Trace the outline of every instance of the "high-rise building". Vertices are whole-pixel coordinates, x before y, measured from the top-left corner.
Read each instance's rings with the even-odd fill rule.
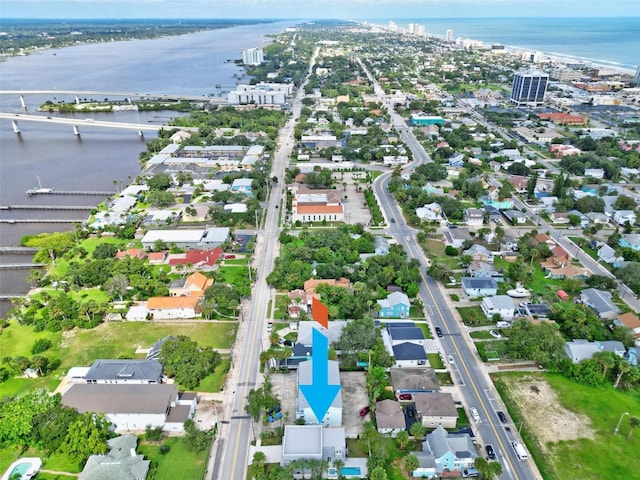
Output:
[[[408,26],[408,33],[410,34],[414,34],[415,32],[415,24],[413,23],[409,23]]]
[[[638,66],[633,78],[632,83],[631,81],[632,86],[636,87],[640,87],[640,66]]]
[[[244,65],[261,65],[264,61],[264,56],[262,48],[251,48],[242,51],[242,57]]]
[[[549,76],[544,72],[532,70],[515,72],[511,93],[510,100],[518,106],[533,106],[542,105],[548,82]]]
[[[425,36],[425,29],[424,25],[418,25],[417,28],[416,34],[419,36]]]
[[[446,32],[446,36],[445,38],[447,43],[452,43],[453,41],[453,30],[451,29],[447,29]]]

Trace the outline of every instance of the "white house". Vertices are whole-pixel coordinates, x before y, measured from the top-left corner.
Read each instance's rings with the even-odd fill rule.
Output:
[[[420,219],[422,221],[443,221],[442,208],[440,204],[436,202],[432,202],[431,204],[427,204],[422,207],[416,208],[416,214]]]
[[[600,168],[586,168],[584,174],[585,177],[589,177],[597,179],[603,179],[604,177],[604,170]]]
[[[499,314],[503,320],[512,320],[515,313],[515,305],[513,299],[506,295],[498,295],[490,297],[484,297],[482,301],[481,308],[489,320],[494,314]]]
[[[304,385],[312,385],[312,372],[314,359],[313,356],[310,360],[302,362],[298,365],[297,375],[298,391],[296,409],[296,419],[304,419],[306,425],[311,425],[320,424],[326,427],[340,427],[342,420],[342,411],[343,407],[341,391],[337,394],[323,419],[317,419],[314,412],[300,387]],[[328,385],[340,385],[339,366],[337,361],[328,360]]]
[[[632,210],[618,210],[614,212],[613,217],[614,221],[619,225],[624,225],[628,222],[631,225],[635,225],[637,220],[637,214]]]
[[[343,428],[325,428],[321,425],[286,425],[282,443],[282,453],[280,459],[280,465],[285,466],[296,460],[308,459],[309,460],[325,460],[329,462],[336,460],[340,460],[345,461],[347,453],[346,445],[345,432]],[[296,472],[294,472],[294,478],[303,478],[301,474],[295,477]]]
[[[484,222],[484,210],[475,208],[467,208],[464,212],[464,220],[467,226],[482,226]]]
[[[103,413],[108,420],[114,425],[116,432],[141,431],[148,425],[154,427],[162,427],[165,431],[182,432],[184,421],[193,417],[196,409],[196,393],[189,393],[179,392],[174,385],[160,384],[74,384],[63,394],[62,404],[75,409],[82,413],[88,412]]]

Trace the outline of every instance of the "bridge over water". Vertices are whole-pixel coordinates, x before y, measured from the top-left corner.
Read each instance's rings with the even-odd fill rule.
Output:
[[[114,97],[133,98],[131,97],[154,100],[159,99],[170,100],[205,101],[214,104],[227,104],[226,98],[219,98],[202,95],[203,96],[194,96],[178,94],[156,93],[118,92],[74,90],[62,90],[52,89],[50,90],[0,90],[0,95],[20,95],[23,108],[25,107],[24,100],[24,95],[74,95],[78,102],[80,97],[95,96],[103,96],[107,98]]]

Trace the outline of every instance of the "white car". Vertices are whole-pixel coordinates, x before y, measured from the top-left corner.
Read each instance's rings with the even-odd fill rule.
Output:
[[[450,355],[448,356],[447,357],[448,362],[452,364],[456,362],[455,361],[454,358]]]
[[[267,332],[272,332],[273,328],[273,324],[272,322],[268,322],[266,328]]]
[[[489,333],[492,336],[498,339],[502,338],[502,335],[498,332],[495,330],[490,330]]]

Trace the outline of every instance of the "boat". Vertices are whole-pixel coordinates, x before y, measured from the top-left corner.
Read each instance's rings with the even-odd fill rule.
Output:
[[[529,297],[530,293],[527,289],[523,287],[521,283],[517,283],[515,289],[513,289],[506,291],[507,295],[513,298],[520,298]]]
[[[219,83],[217,84],[215,84],[215,88],[218,89],[219,89],[223,86]]]
[[[39,176],[37,176],[38,184],[38,188],[34,188],[26,190],[26,194],[30,196],[32,195],[53,193],[53,189],[49,188],[42,187],[41,182]]]

